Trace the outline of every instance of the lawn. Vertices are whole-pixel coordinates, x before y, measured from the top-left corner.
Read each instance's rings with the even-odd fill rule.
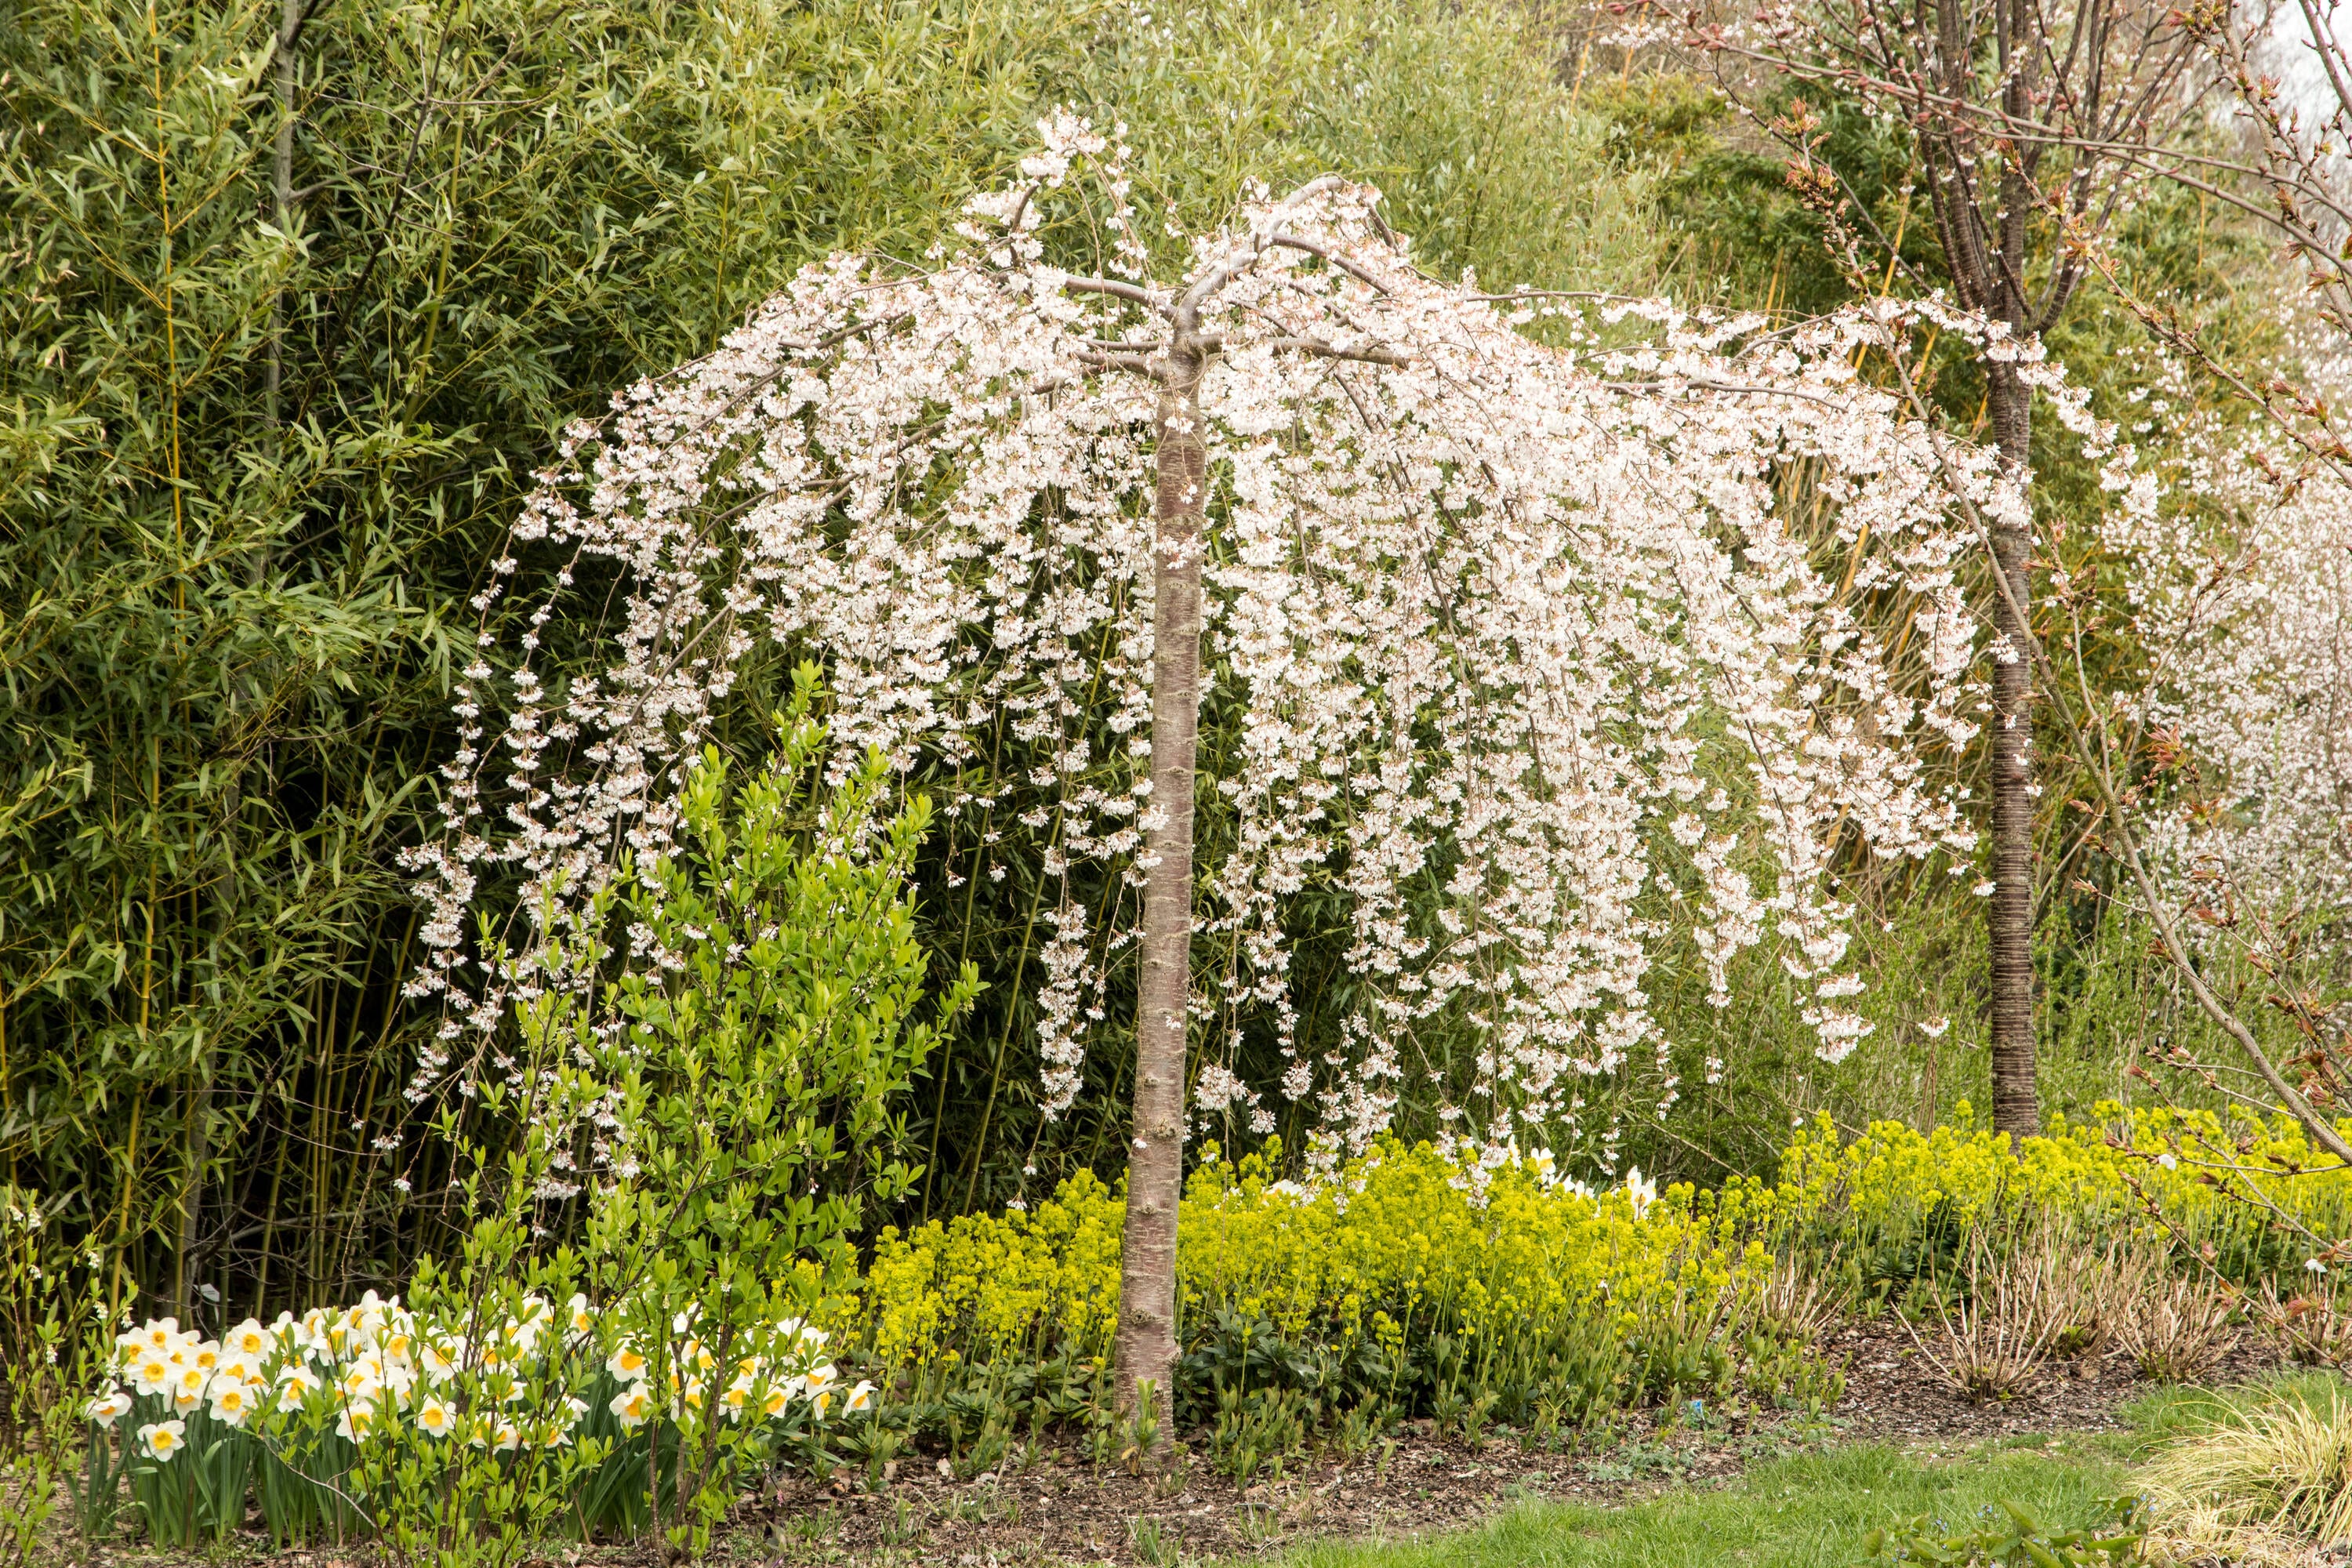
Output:
[[[1724,1563],[1762,1568],[1840,1568],[1866,1560],[1864,1542],[1872,1531],[1927,1515],[1956,1531],[2006,1500],[2053,1530],[2092,1523],[2102,1515],[2101,1500],[2128,1489],[2127,1463],[2142,1441],[2138,1431],[2013,1437],[1959,1452],[1859,1445],[1766,1462],[1720,1489],[1673,1494],[1638,1504],[1613,1508],[1557,1503],[1527,1503],[1478,1532],[1405,1543],[1319,1543],[1286,1558],[1289,1568],[1517,1568],[1527,1565],[1566,1568],[1708,1568]],[[2134,1424],[2145,1430],[2155,1411]]]
[[[2347,1385],[2331,1372],[2282,1373],[2223,1391],[2175,1386],[2150,1393],[2125,1407],[2120,1429],[2022,1435],[1968,1447],[1854,1445],[1763,1462],[1717,1489],[1675,1491],[1628,1507],[1528,1502],[1475,1532],[1406,1542],[1324,1542],[1302,1548],[1285,1560],[1286,1568],[1681,1568],[1731,1563],[1755,1568],[1843,1568],[1866,1561],[1870,1532],[1927,1517],[1937,1535],[1957,1533],[2003,1518],[2002,1504],[2014,1504],[2048,1531],[2061,1531],[2104,1523],[2106,1500],[2134,1489],[2133,1464],[2159,1447],[2208,1427],[2234,1410],[2296,1404],[2315,1411],[2341,1410]]]

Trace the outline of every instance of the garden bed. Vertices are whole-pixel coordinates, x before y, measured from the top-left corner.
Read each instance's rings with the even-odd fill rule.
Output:
[[[910,1454],[876,1490],[849,1468],[823,1482],[794,1475],[764,1488],[734,1513],[715,1555],[788,1568],[830,1564],[1150,1564],[1275,1554],[1305,1542],[1420,1540],[1473,1529],[1524,1501],[1551,1500],[1612,1509],[1727,1486],[1761,1463],[1873,1442],[1942,1461],[1977,1447],[2037,1436],[2116,1432],[2129,1425],[2125,1407],[2150,1389],[2117,1354],[2051,1363],[2032,1391],[2010,1401],[1975,1404],[1955,1394],[1918,1355],[1902,1325],[1890,1315],[1832,1330],[1822,1349],[1847,1368],[1847,1397],[1821,1420],[1739,1405],[1719,1411],[1633,1411],[1572,1448],[1549,1452],[1506,1430],[1472,1444],[1418,1420],[1349,1458],[1325,1450],[1278,1479],[1240,1486],[1195,1459],[1160,1478],[1136,1478],[1090,1468],[1074,1446],[1045,1446],[1029,1463],[961,1480],[934,1458]],[[270,1553],[257,1531],[228,1547],[229,1557],[271,1568],[364,1568],[377,1558],[371,1548]],[[569,1551],[533,1568],[633,1568],[656,1561],[649,1548],[628,1545]],[[2273,1369],[2277,1358],[2263,1349],[2240,1349],[2216,1375],[2238,1383]],[[118,1547],[91,1552],[89,1560],[128,1563],[165,1560],[153,1552]]]
[[[544,1298],[510,1284],[461,1294],[435,1280],[423,1305],[376,1300],[203,1341],[160,1321],[118,1340],[89,1409],[95,1493],[143,1513],[148,1538],[267,1556],[261,1542],[381,1525],[388,1543],[463,1536],[499,1508],[518,1522],[503,1561],[634,1563],[681,1518],[667,1479],[657,1526],[647,1477],[694,1447],[692,1544],[746,1561],[1145,1561],[1253,1553],[1300,1539],[1418,1536],[1464,1528],[1508,1500],[1555,1499],[1612,1507],[1669,1489],[1708,1488],[1790,1452],[1867,1442],[1924,1456],[2027,1435],[2111,1430],[2143,1374],[2242,1381],[2287,1344],[2335,1357],[2352,1338],[2325,1262],[2305,1260],[2316,1295],[2274,1300],[2293,1243],[2189,1184],[2152,1185],[2161,1225],[2133,1226],[2123,1150],[2086,1130],[2030,1142],[2022,1157],[1976,1130],[1880,1128],[1854,1144],[1801,1139],[1776,1184],[1583,1190],[1535,1162],[1485,1173],[1482,1193],[1430,1149],[1386,1147],[1315,1189],[1271,1179],[1265,1159],[1204,1163],[1185,1205],[1187,1337],[1177,1398],[1188,1458],[1162,1477],[1124,1476],[1120,1460],[1149,1440],[1119,1414],[1107,1352],[1122,1205],[1113,1188],[1076,1177],[1037,1208],[883,1233],[863,1277],[784,1318],[785,1299]],[[2347,1195],[2339,1180],[2294,1194],[2332,1228]],[[2216,1258],[2263,1292],[2207,1278]],[[282,1562],[393,1557],[390,1547]]]

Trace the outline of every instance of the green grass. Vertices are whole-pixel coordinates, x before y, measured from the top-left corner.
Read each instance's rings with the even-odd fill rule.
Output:
[[[1871,1531],[1928,1514],[1957,1531],[2004,1500],[2017,1504],[2051,1530],[2090,1523],[2100,1516],[2100,1500],[2126,1489],[2126,1463],[2139,1439],[2128,1432],[2013,1438],[1954,1454],[1861,1445],[1763,1463],[1720,1490],[1677,1493],[1622,1509],[1554,1503],[1524,1505],[1477,1532],[1402,1544],[1318,1543],[1285,1558],[1286,1568],[1701,1568],[1730,1563],[1757,1568],[1843,1568],[1865,1561],[1862,1544]]]
[[[1283,1558],[1285,1568],[1845,1568],[1864,1562],[1864,1542],[1871,1531],[1928,1516],[1943,1533],[1957,1533],[2007,1501],[2022,1509],[2047,1530],[2061,1531],[2100,1521],[2103,1500],[2131,1489],[2129,1466],[2166,1444],[2207,1429],[2234,1411],[2291,1400],[2319,1407],[2346,1394],[2346,1383],[2331,1373],[2285,1373],[2233,1389],[2168,1388],[2152,1391],[2125,1409],[2126,1426],[2116,1432],[2020,1436],[1968,1447],[1853,1446],[1761,1463],[1719,1489],[1675,1491],[1643,1503],[1617,1508],[1557,1503],[1525,1503],[1478,1531],[1408,1543],[1322,1542]]]

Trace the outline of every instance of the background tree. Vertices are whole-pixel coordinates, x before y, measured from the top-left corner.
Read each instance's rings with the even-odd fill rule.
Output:
[[[2352,174],[2346,158],[2352,124],[2352,64],[2334,0],[2295,0],[2294,5],[2204,6],[2184,15],[2183,22],[2212,74],[2232,95],[2232,136],[2137,152],[2147,169],[2254,225],[2302,279],[2299,290],[2271,272],[2269,308],[2285,324],[2284,342],[2234,342],[2173,300],[2118,279],[2116,259],[2095,248],[2090,253],[2144,325],[2179,361],[2230,389],[2310,460],[2352,473],[2352,453],[2340,416],[2340,365],[2352,339],[2352,272],[2347,272],[2346,237],[2352,233]]]
[[[1765,63],[1806,90],[1835,94],[1907,130],[1938,251],[1937,275],[1914,280],[1924,289],[1942,280],[1965,310],[2007,327],[2016,342],[2046,336],[2063,317],[2092,268],[2083,247],[2101,238],[2127,200],[2136,158],[2179,112],[2179,90],[2194,54],[2189,35],[2160,7],[2091,0],[2053,9],[2035,0],[1834,0],[1762,14],[1752,28],[1694,27],[1696,39],[1721,58]],[[1983,595],[1994,637],[1990,723],[1992,865],[1988,910],[1994,1125],[2021,1138],[2038,1130],[2033,940],[2037,889],[2033,856],[2037,804],[2032,663],[2022,651],[2034,600],[2035,544],[2030,510],[1993,519],[1990,567],[2008,586]],[[1834,216],[1885,260],[1889,278],[1904,268],[1901,236],[1884,227],[1884,212],[1855,199],[1854,173],[1831,159],[1821,120],[1801,99],[1763,119],[1792,152],[1791,175],[1816,208]],[[1983,361],[1983,412],[1995,444],[2022,487],[2033,475],[2033,389],[2011,359]]]

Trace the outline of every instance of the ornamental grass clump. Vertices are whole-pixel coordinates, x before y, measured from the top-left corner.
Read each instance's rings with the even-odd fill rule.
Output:
[[[1961,1299],[1956,1307],[1941,1310],[1937,1332],[1924,1336],[1905,1318],[1904,1323],[1920,1354],[1954,1391],[1974,1401],[2008,1400],[2027,1390],[2046,1360],[2058,1324],[2048,1310],[2048,1283],[2038,1258],[2022,1252],[2000,1258],[1980,1236],[1972,1244],[1960,1282]]]
[[[2119,1251],[2111,1262],[2116,1277],[2111,1338],[2116,1348],[2128,1358],[2142,1377],[2156,1383],[2190,1383],[2211,1370],[2231,1350],[2236,1340],[2234,1293],[2209,1279],[2200,1268],[2186,1272],[2174,1268],[2168,1251],[2159,1244],[2140,1240]]]
[[[2321,1384],[2294,1379],[2238,1397],[2214,1400],[2203,1416],[2203,1428],[2158,1452],[2141,1474],[2159,1560],[2293,1563],[2315,1562],[2315,1549],[2338,1548],[2352,1536],[2352,1409],[2340,1381],[2331,1378]]]

